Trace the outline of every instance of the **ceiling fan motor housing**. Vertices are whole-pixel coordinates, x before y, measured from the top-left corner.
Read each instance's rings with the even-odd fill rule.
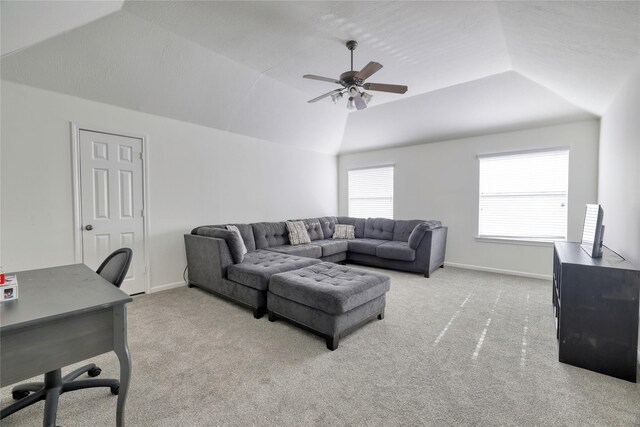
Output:
[[[357,71],[346,71],[340,75],[340,80],[341,82],[345,88],[351,85],[362,86],[364,80],[358,79],[354,76],[359,72]]]

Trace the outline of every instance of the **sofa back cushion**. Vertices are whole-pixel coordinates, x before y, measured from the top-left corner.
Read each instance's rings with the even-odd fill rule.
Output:
[[[306,219],[288,220],[291,221],[303,221],[306,227],[307,232],[311,240],[312,241],[317,240],[321,240],[325,239],[324,234],[322,229],[321,220],[318,218],[310,218]]]
[[[382,218],[367,218],[365,224],[364,234],[364,238],[378,239],[385,240],[392,240],[395,225],[395,221],[390,219]]]
[[[328,216],[318,218],[322,228],[324,238],[329,239],[333,236],[336,222],[337,222],[336,217]]]
[[[256,249],[262,249],[289,244],[288,231],[285,222],[263,222],[259,223],[251,223],[255,240]]]
[[[355,238],[364,238],[364,232],[366,220],[364,218],[344,217],[337,217],[337,223],[351,225],[355,226]]]
[[[397,241],[408,242],[409,237],[414,229],[417,225],[423,222],[422,220],[396,220],[394,229],[393,234],[393,239],[391,240]]]
[[[253,230],[251,224],[227,224],[236,226],[239,230],[243,241],[246,248],[248,252],[256,251],[256,247]],[[224,225],[212,225],[200,226],[193,229],[191,233],[195,235],[200,235],[199,230],[203,228],[214,228],[227,229],[226,224]]]
[[[311,241],[318,240],[322,240],[325,238],[320,220],[317,218],[312,218],[306,219],[304,221],[307,227],[307,231],[311,240]]]

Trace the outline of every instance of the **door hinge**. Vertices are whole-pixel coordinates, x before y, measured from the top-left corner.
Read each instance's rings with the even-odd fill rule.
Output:
[[[142,208],[140,213],[143,218],[144,218],[145,214],[144,208],[143,210]]]
[[[143,160],[143,154],[142,150],[139,154],[140,161],[141,160]]]

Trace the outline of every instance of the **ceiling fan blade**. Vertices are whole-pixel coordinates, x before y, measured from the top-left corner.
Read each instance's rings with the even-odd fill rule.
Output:
[[[385,84],[375,83],[367,83],[362,86],[367,90],[378,91],[394,93],[402,94],[407,93],[408,87],[404,85]]]
[[[319,76],[307,74],[302,76],[304,78],[316,80],[330,82],[338,84],[342,84],[341,81],[337,80],[333,78],[330,78]]]
[[[313,103],[322,99],[329,96],[333,95],[334,93],[338,93],[342,91],[342,89],[337,89],[332,91],[331,91],[315,98],[308,101],[308,103]]]
[[[354,97],[354,102],[357,110],[362,110],[368,107],[367,106],[367,105],[363,98],[359,94],[355,96]]]
[[[361,80],[365,80],[366,79],[378,71],[383,67],[382,65],[376,62],[371,61],[361,70],[357,73],[354,77]]]

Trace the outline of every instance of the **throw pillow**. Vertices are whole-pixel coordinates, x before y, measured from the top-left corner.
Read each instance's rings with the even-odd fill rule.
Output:
[[[335,224],[335,227],[333,237],[335,239],[355,239],[355,225],[339,224]]]
[[[295,246],[297,245],[310,243],[311,241],[310,237],[307,231],[306,226],[303,221],[286,221],[286,225],[289,233],[289,238],[291,245]]]
[[[227,243],[231,256],[235,264],[243,262],[244,256],[242,250],[244,244],[242,240],[238,235],[238,234],[232,231],[220,228],[206,227],[198,229],[198,235],[222,239]]]
[[[242,245],[242,254],[243,256],[248,252],[245,244],[240,231],[237,226],[231,225],[226,225],[227,230],[235,232],[238,236]]]
[[[417,249],[419,245],[427,231],[437,228],[441,226],[441,221],[426,221],[416,225],[408,239],[408,243],[409,247],[413,249]]]

